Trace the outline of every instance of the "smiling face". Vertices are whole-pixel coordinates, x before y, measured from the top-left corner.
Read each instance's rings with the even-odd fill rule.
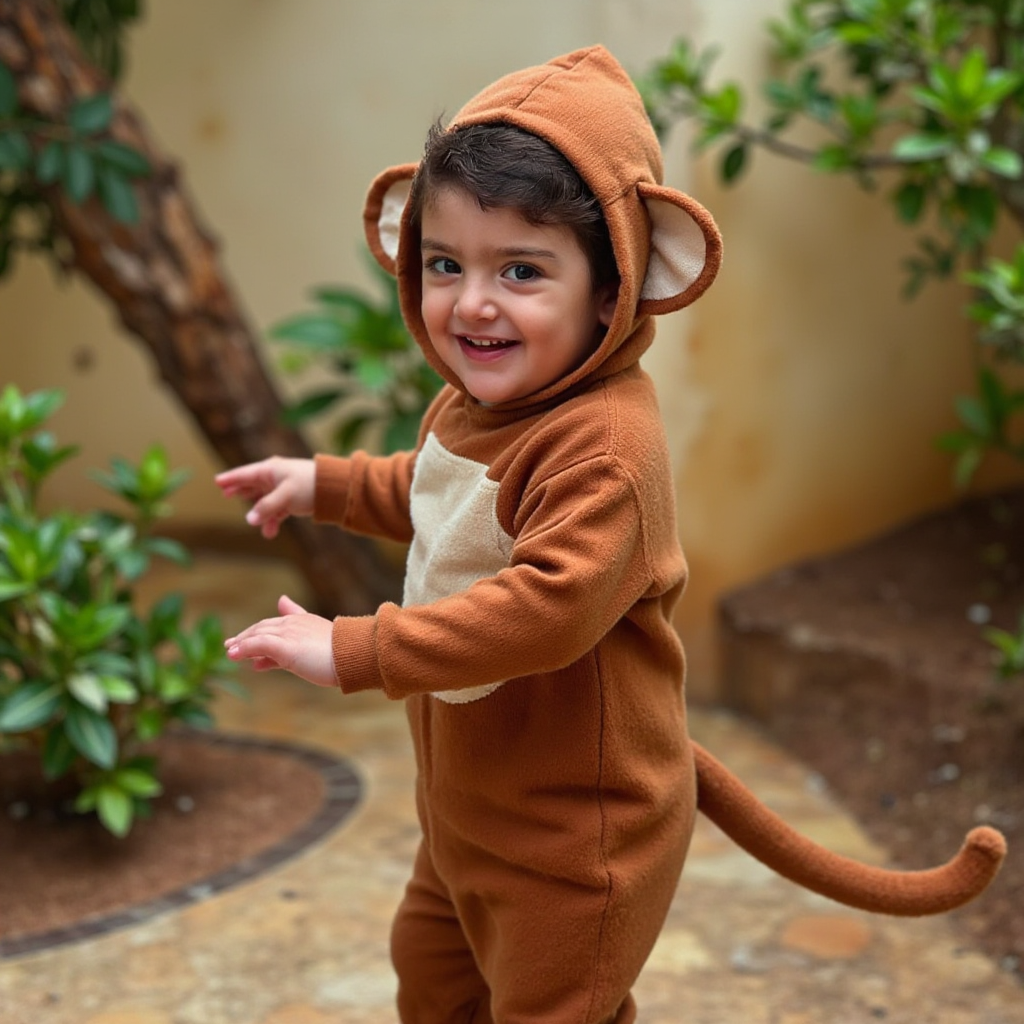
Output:
[[[595,290],[587,257],[571,229],[563,225],[531,224],[514,208],[481,208],[476,199],[464,190],[448,187],[435,192],[424,205],[421,224],[422,288],[421,312],[429,338],[439,357],[477,400],[491,406],[535,394],[579,366],[596,347],[615,310],[616,285],[605,285]]]

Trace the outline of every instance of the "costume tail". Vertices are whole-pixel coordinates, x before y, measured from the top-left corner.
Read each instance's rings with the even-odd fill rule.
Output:
[[[971,830],[957,855],[942,866],[927,870],[902,872],[869,866],[831,852],[799,834],[760,802],[726,767],[698,744],[693,743],[698,783],[698,808],[739,846],[777,873],[799,885],[845,905],[872,912],[904,916],[921,916],[943,912],[964,904],[980,894],[996,875],[1007,850],[1003,834],[987,826]]]

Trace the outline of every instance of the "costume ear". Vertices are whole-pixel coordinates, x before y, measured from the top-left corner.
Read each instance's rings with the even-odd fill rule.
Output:
[[[390,168],[377,176],[371,185],[364,207],[364,230],[370,250],[383,268],[394,276],[399,244],[401,218],[408,199],[413,176],[417,168],[417,164],[406,164]]]
[[[682,192],[662,186],[642,182],[637,185],[639,195],[647,210],[651,225],[651,245],[647,269],[641,291],[638,314],[661,314],[679,309],[691,303],[709,287],[718,272],[722,257],[721,237],[711,215],[697,202]]]

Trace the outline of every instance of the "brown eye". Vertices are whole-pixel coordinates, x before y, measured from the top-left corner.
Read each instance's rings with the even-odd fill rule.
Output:
[[[506,276],[515,281],[520,282],[528,282],[540,276],[536,268],[526,264],[515,264],[506,271]]]
[[[447,257],[437,257],[426,260],[425,266],[427,270],[440,275],[449,275],[461,273],[461,268],[455,260]]]

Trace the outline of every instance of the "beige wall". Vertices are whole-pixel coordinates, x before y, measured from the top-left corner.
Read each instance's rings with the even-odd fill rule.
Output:
[[[899,301],[900,263],[908,243],[881,206],[841,180],[828,180],[762,155],[742,186],[723,193],[709,168],[693,165],[681,134],[667,146],[668,181],[691,191],[715,212],[725,235],[727,256],[719,283],[694,309],[665,319],[646,364],[659,383],[679,482],[680,529],[694,573],[679,621],[691,654],[691,686],[697,695],[709,694],[713,671],[712,610],[717,593],[789,559],[857,540],[950,497],[947,464],[929,449],[929,438],[950,423],[949,395],[969,386],[968,351],[958,319],[960,296],[933,291],[913,306]],[[416,158],[427,124],[500,74],[592,42],[604,42],[633,70],[665,51],[673,35],[685,31],[725,46],[722,73],[753,82],[762,69],[763,19],[782,5],[766,0],[519,0],[513,5],[464,0],[176,0],[151,3],[148,21],[133,36],[126,92],[144,112],[157,139],[183,166],[190,192],[222,243],[224,260],[259,329],[302,307],[313,283],[367,280],[359,255],[362,193],[375,172],[390,164]],[[210,478],[216,466],[136,344],[120,332],[110,311],[78,282],[56,284],[46,266],[25,262],[0,290],[0,383],[13,378],[24,388],[62,386],[69,398],[55,425],[63,438],[83,442],[84,453],[53,483],[52,500],[87,503],[101,497],[83,472],[117,454],[134,457],[156,439],[195,474],[176,502],[181,518],[237,521],[237,509],[219,500]]]

